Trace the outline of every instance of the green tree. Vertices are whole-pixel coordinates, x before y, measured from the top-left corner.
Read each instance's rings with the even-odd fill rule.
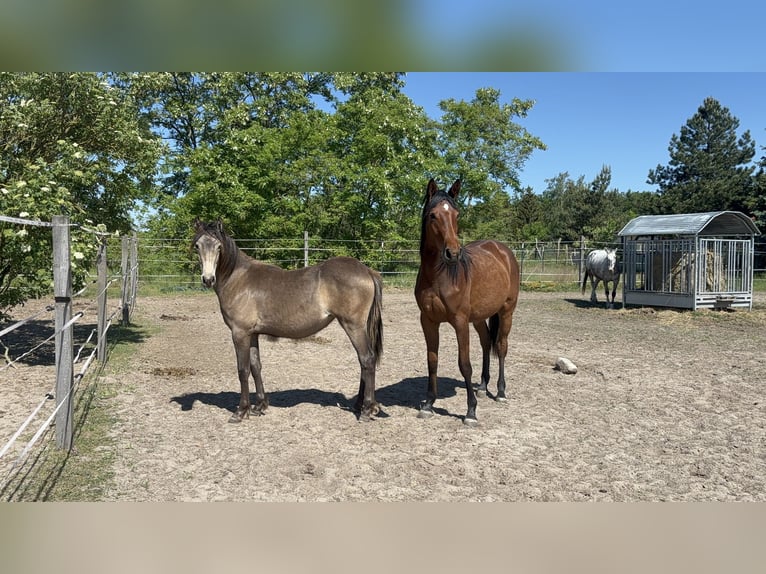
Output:
[[[462,218],[463,229],[470,231],[479,225],[478,215],[486,221],[486,217],[505,217],[507,213],[498,214],[485,210],[478,210],[476,214],[471,213],[473,204],[478,201],[506,206],[508,202],[492,200],[497,193],[515,192],[519,190],[519,173],[529,156],[536,150],[546,150],[546,145],[542,141],[515,122],[515,118],[525,118],[534,105],[534,101],[515,98],[508,104],[500,102],[500,91],[493,88],[480,88],[470,102],[448,99],[439,103],[443,113],[439,125],[439,138],[437,145],[449,172],[445,175],[447,180],[459,177],[463,178],[464,202],[467,208]],[[510,221],[506,220],[506,225],[510,227]]]
[[[416,229],[412,214],[417,214],[426,174],[441,168],[434,165],[441,161],[434,151],[435,131],[422,110],[401,93],[402,75],[394,73],[338,74],[237,74],[135,77],[125,78],[143,92],[147,115],[160,133],[173,133],[176,181],[183,182],[167,199],[151,226],[157,233],[174,236],[185,233],[194,217],[222,217],[236,236],[299,237],[306,231],[329,239],[392,238]]]
[[[472,102],[442,101],[443,116],[440,121],[431,119],[403,93],[403,73],[240,73],[196,74],[123,74],[115,77],[143,106],[145,120],[170,143],[168,154],[160,164],[165,171],[163,200],[157,204],[149,226],[151,233],[164,237],[188,237],[194,217],[223,219],[236,237],[297,238],[306,230],[313,236],[342,239],[396,240],[417,238],[421,203],[427,177],[436,176],[445,186],[458,176],[464,179],[466,214],[463,224],[464,231],[508,237],[514,211],[508,193],[518,188],[518,172],[533,149],[544,149],[543,143],[512,121],[526,114],[534,102],[517,100],[501,105],[497,89],[480,89]]]
[[[514,239],[526,241],[540,238],[544,239],[550,237],[552,234],[543,221],[544,207],[543,201],[539,195],[535,194],[531,187],[526,187],[518,194],[514,203],[514,215],[512,221],[512,238]]]
[[[756,253],[755,268],[762,269],[766,266],[766,224],[766,154],[760,158],[758,165],[758,170],[754,177],[754,190],[752,195],[748,202],[749,213],[752,214],[755,223],[762,234],[755,239],[756,243],[755,251]],[[761,147],[762,151],[766,151],[766,147]]]
[[[566,171],[547,181],[548,185],[542,196],[543,206],[543,220],[551,234],[550,239],[561,238],[568,241],[577,241],[582,235],[601,242],[608,243],[614,242],[617,233],[631,217],[626,196],[615,189],[610,189],[611,181],[611,169],[608,165],[604,167],[589,184],[582,175],[576,180],[572,180]]]
[[[56,214],[69,215],[74,224],[124,232],[131,229],[131,210],[136,199],[148,200],[154,191],[153,178],[161,147],[159,141],[150,133],[146,124],[140,121],[135,103],[124,91],[110,83],[104,75],[87,73],[1,73],[0,81],[0,211],[3,215],[48,221]],[[46,292],[51,288],[50,266],[52,254],[50,229],[0,223],[0,311]],[[87,269],[76,261],[92,262],[97,241],[94,235],[74,227],[72,241],[76,256],[73,280],[75,289],[83,284]]]
[[[317,177],[325,171],[321,166],[324,155],[314,147],[315,155],[306,152],[326,136],[326,115],[316,109],[315,98],[333,99],[329,74],[287,73],[163,73],[122,75],[121,79],[141,102],[145,117],[156,132],[170,141],[169,153],[162,163],[166,173],[164,180],[166,193],[149,223],[152,233],[162,236],[183,237],[188,235],[195,217],[225,219],[233,234],[244,237],[274,228],[286,234],[304,226],[304,222],[296,218],[298,206],[316,184]]]
[[[732,210],[747,211],[748,198],[752,195],[753,173],[756,166],[750,165],[755,153],[755,145],[748,130],[738,137],[739,120],[734,116],[714,98],[708,97],[677,134],[673,134],[668,149],[671,158],[667,166],[659,165],[648,173],[648,183],[658,185],[665,211],[675,213]]]
[[[421,109],[400,91],[404,83],[399,74],[355,74],[352,79],[339,76],[338,85],[348,98],[337,105],[333,118],[335,129],[331,149],[336,161],[337,172],[328,179],[328,185],[317,194],[317,202],[322,214],[319,233],[347,239],[395,239],[417,237],[420,209],[427,174],[441,169],[441,161],[435,151],[436,128]]]
[[[754,218],[756,224],[762,233],[766,233],[766,154],[760,158],[758,165],[758,170],[754,177],[754,188],[753,193],[748,202],[748,209]],[[766,147],[762,147],[762,151],[766,151]]]

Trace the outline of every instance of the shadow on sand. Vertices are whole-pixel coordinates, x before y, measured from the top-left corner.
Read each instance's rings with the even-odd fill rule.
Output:
[[[356,397],[356,393],[349,396],[336,392],[330,392],[317,389],[294,389],[267,393],[270,407],[277,408],[289,408],[305,402],[325,407],[339,407],[343,410],[352,411]],[[426,398],[427,377],[404,378],[399,382],[376,389],[376,399],[382,408],[389,406],[396,406],[419,410],[421,402]],[[183,411],[189,411],[193,409],[196,402],[215,407],[234,413],[239,403],[240,393],[233,391],[222,391],[217,393],[195,392],[172,397],[169,402],[178,403]],[[464,390],[464,382],[451,378],[439,378],[439,398],[451,397]],[[441,415],[462,418],[462,415],[451,413],[444,409],[434,406],[434,413]],[[389,415],[382,412],[377,416],[384,418]]]

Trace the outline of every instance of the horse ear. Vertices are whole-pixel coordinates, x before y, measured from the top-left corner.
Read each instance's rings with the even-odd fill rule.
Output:
[[[431,199],[438,191],[438,188],[436,182],[434,178],[430,178],[430,179],[427,186],[427,201]]]
[[[219,217],[216,222],[216,227],[218,231],[218,232],[223,233],[223,223],[220,217]]]
[[[462,184],[462,180],[461,179],[457,179],[453,184],[450,189],[448,193],[453,199],[457,199]]]
[[[199,217],[195,217],[194,224],[194,226],[196,230],[200,230],[203,226],[203,224]]]

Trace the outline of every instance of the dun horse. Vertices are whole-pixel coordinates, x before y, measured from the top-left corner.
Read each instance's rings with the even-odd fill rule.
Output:
[[[236,357],[241,392],[240,403],[230,421],[238,422],[252,414],[262,415],[269,406],[260,370],[259,339],[260,334],[274,337],[303,338],[318,332],[337,318],[357,353],[361,371],[359,391],[355,406],[361,420],[368,420],[381,410],[375,399],[375,371],[382,352],[382,289],[380,275],[351,257],[334,257],[317,265],[295,270],[286,270],[253,259],[239,250],[232,238],[225,233],[222,222],[206,223],[196,220],[193,246],[199,255],[202,283],[216,291],[224,321],[231,331]],[[250,374],[255,381],[256,401],[251,407],[249,388]]]
[[[433,405],[437,397],[437,377],[439,338],[439,325],[444,322],[451,324],[456,333],[459,351],[458,364],[466,385],[468,410],[463,422],[468,425],[477,425],[476,410],[477,403],[476,392],[486,395],[489,381],[490,350],[499,358],[496,401],[506,401],[504,371],[508,337],[519,292],[519,269],[515,256],[509,248],[501,243],[489,240],[474,241],[461,247],[458,237],[458,207],[456,201],[462,183],[458,179],[447,192],[439,191],[433,178],[428,184],[423,208],[420,247],[421,262],[415,289],[415,296],[421,312],[420,319],[427,346],[428,383],[426,400],[419,413],[419,418],[429,418],[433,413]],[[472,369],[469,353],[470,332],[468,327],[472,324],[478,333],[482,348],[482,370],[480,383],[476,391],[472,385]]]
[[[606,299],[606,305],[608,309],[614,308],[614,300],[620,276],[620,268],[617,259],[615,249],[606,248],[592,251],[588,253],[585,264],[585,271],[582,283],[582,293],[584,295],[588,278],[590,277],[592,289],[590,299],[592,303],[597,303],[597,297],[596,292],[599,282],[603,280]],[[612,287],[611,302],[609,295],[609,282],[612,282]]]

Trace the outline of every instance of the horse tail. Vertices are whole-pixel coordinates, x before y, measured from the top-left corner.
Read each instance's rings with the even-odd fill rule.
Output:
[[[586,268],[583,277],[582,285],[581,294],[585,294],[586,286],[589,275],[589,271],[586,266]]]
[[[366,326],[370,352],[374,355],[375,365],[378,366],[381,359],[383,348],[382,298],[382,283],[380,275],[373,271],[371,274],[374,285],[374,297],[369,312]]]
[[[500,317],[498,312],[490,317],[488,323],[491,347],[492,352],[495,357],[499,357],[498,347],[499,349],[499,333]]]

